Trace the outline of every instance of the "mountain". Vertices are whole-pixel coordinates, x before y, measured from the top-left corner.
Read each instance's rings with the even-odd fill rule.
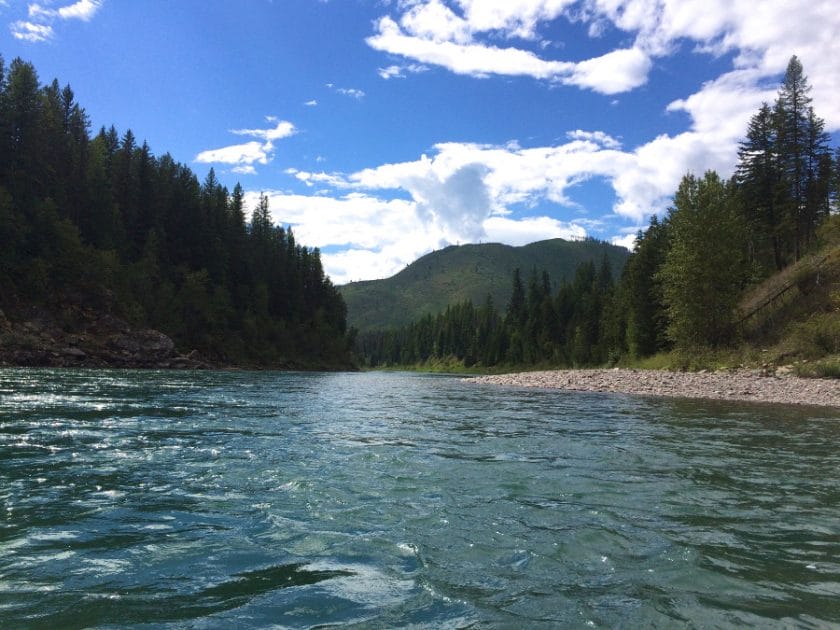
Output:
[[[509,301],[513,271],[520,268],[523,282],[527,282],[532,270],[547,270],[555,289],[560,283],[570,280],[579,264],[591,261],[598,266],[606,255],[616,278],[630,253],[624,248],[591,239],[580,241],[552,239],[517,247],[497,243],[450,246],[423,256],[392,277],[386,279],[348,283],[338,288],[347,306],[348,325],[363,331],[381,329],[407,324],[428,313],[435,314],[444,310],[448,305],[470,299],[478,306],[490,295],[498,309],[503,310]]]

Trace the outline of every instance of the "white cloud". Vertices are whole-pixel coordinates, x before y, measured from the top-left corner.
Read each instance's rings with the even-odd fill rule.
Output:
[[[102,5],[102,0],[80,0],[76,3],[55,9],[50,9],[36,3],[28,5],[28,14],[30,18],[45,21],[49,21],[55,18],[66,20],[76,19],[84,21],[90,21]]]
[[[406,65],[391,65],[384,68],[379,68],[378,73],[380,77],[386,80],[393,78],[406,78],[408,72],[414,74],[425,72],[429,70],[427,66],[420,64],[408,64]]]
[[[355,99],[360,100],[365,97],[365,93],[362,89],[352,88],[337,87],[332,83],[327,83],[326,86],[329,89],[334,91],[339,94],[350,97]]]
[[[257,141],[248,142],[248,143],[233,145],[217,149],[206,150],[201,152],[196,156],[195,161],[201,163],[218,163],[240,165],[251,165],[256,162],[264,165],[268,163],[269,157],[265,144]]]
[[[500,32],[509,37],[516,37],[524,39],[536,39],[539,23],[557,18],[577,0],[459,0],[458,4],[463,8],[466,20],[473,32]]]
[[[621,146],[621,142],[608,134],[604,132],[600,131],[591,132],[578,129],[578,130],[571,131],[566,134],[569,139],[591,142],[595,143],[609,149],[619,149]]]
[[[568,131],[566,142],[553,146],[523,148],[514,141],[502,146],[467,143],[439,143],[432,154],[410,161],[385,164],[349,174],[286,170],[287,174],[311,187],[321,187],[314,196],[275,193],[270,200],[276,220],[293,224],[304,242],[336,250],[324,255],[326,269],[336,282],[389,276],[419,256],[445,244],[491,240],[517,245],[549,238],[583,238],[593,229],[603,232],[612,220],[584,215],[566,222],[545,215],[548,210],[559,205],[582,211],[574,199],[576,185],[593,178],[601,179],[616,192],[613,220],[642,225],[651,213],[664,211],[685,171],[703,172],[706,168],[731,169],[732,152],[718,148],[719,137],[709,138],[693,130],[673,137],[664,135],[632,150],[622,150],[619,140],[602,131]],[[632,235],[623,234],[614,238],[617,244],[632,245]]]
[[[426,38],[404,32],[394,20],[387,16],[379,20],[376,35],[367,38],[367,43],[374,49],[414,59],[422,63],[442,66],[456,73],[480,77],[492,74],[514,76],[530,76],[541,79],[550,79],[563,74],[570,74],[575,64],[543,60],[532,52],[513,48],[502,48],[476,43],[465,43]]]
[[[329,248],[321,254],[325,270],[336,284],[358,280],[387,277],[395,273],[424,254],[449,244],[468,241],[458,224],[448,225],[427,216],[416,201],[400,199],[387,200],[367,193],[355,192],[336,197],[300,195],[268,190],[269,205],[274,223],[291,226],[297,238],[311,247]],[[518,220],[502,217],[487,217],[482,220],[482,238],[517,245],[546,238],[581,238],[587,234],[583,227],[558,221],[547,217],[534,217]],[[260,192],[246,192],[245,201],[249,209],[256,206]],[[465,188],[471,188],[468,180]]]
[[[251,175],[256,174],[255,164],[267,165],[273,158],[275,149],[274,143],[278,140],[294,135],[297,131],[294,125],[287,121],[280,120],[272,116],[266,116],[267,122],[276,123],[274,128],[260,129],[233,129],[230,133],[258,138],[262,141],[255,141],[202,151],[195,158],[195,162],[211,164],[215,163],[233,165],[232,172],[239,174]]]
[[[448,41],[463,44],[468,43],[471,39],[471,35],[468,22],[458,16],[448,7],[439,0],[429,0],[424,3],[415,3],[400,19],[401,27],[413,36],[438,42]]]
[[[244,164],[242,165],[236,166],[231,169],[232,172],[237,174],[244,175],[256,175],[257,173],[256,169],[253,165],[249,164]]]
[[[343,176],[339,174],[331,174],[323,172],[315,173],[303,171],[294,168],[290,168],[285,171],[286,174],[294,177],[309,187],[316,185],[325,185],[334,188],[350,188]],[[316,157],[316,161],[323,161],[323,159],[319,160]]]
[[[102,0],[81,0],[71,5],[59,8],[56,13],[63,19],[78,19],[84,21],[89,21],[100,8],[102,4]]]
[[[54,34],[54,30],[52,26],[25,21],[15,21],[10,26],[10,32],[15,39],[35,43],[46,41],[53,38]]]
[[[646,83],[648,74],[652,64],[648,55],[636,48],[616,50],[599,57],[582,61],[576,64],[571,76],[560,79],[564,84],[587,88],[608,95],[630,91]]]
[[[835,0],[764,0],[756,5],[755,0],[454,0],[446,6],[441,0],[414,0],[392,4],[393,12],[380,18],[366,43],[377,50],[427,64],[437,65],[459,74],[475,76],[528,76],[612,95],[643,86],[652,67],[652,58],[668,56],[685,42],[693,43],[697,53],[712,54],[735,53],[734,71],[752,73],[752,82],[743,86],[750,96],[763,92],[762,83],[779,75],[792,54],[797,54],[808,71],[814,88],[815,106],[833,129],[840,128],[840,101],[833,97],[834,86],[840,84],[840,39],[836,35],[840,27],[840,14]],[[539,28],[562,20],[584,23],[593,38],[601,36],[610,26],[632,38],[632,46],[613,50],[593,59],[552,59],[539,56],[548,48]],[[512,44],[501,48],[490,42],[501,37]],[[512,45],[518,39],[523,45]]]
[[[737,143],[761,101],[775,98],[779,77],[792,54],[800,56],[813,86],[814,105],[832,132],[840,129],[840,103],[835,96],[840,80],[840,15],[833,0],[663,0],[404,0],[385,4],[391,10],[377,21],[367,44],[396,58],[378,72],[383,79],[399,78],[432,65],[472,77],[523,76],[611,95],[625,93],[645,84],[654,64],[678,50],[695,55],[731,55],[731,67],[723,74],[673,101],[656,115],[686,116],[687,124],[681,133],[663,134],[629,147],[605,131],[574,129],[555,145],[522,147],[516,140],[503,145],[457,142],[439,143],[426,155],[345,174],[291,169],[286,173],[315,191],[313,195],[273,194],[272,211],[278,220],[292,223],[303,240],[326,248],[325,267],[336,282],[389,276],[422,254],[448,243],[488,240],[519,244],[552,237],[577,238],[615,228],[614,243],[632,248],[636,230],[655,212],[665,211],[683,174],[712,169],[729,176],[737,158]],[[591,37],[609,36],[621,46],[605,51],[606,37],[597,41],[603,53],[592,58],[554,58],[564,48],[546,40],[561,20],[577,23]],[[576,186],[594,179],[614,190],[613,208],[600,208],[594,217],[576,202]],[[577,217],[564,222],[548,216],[556,204],[570,208]],[[619,104],[612,96],[604,103]]]
[[[103,0],[79,0],[78,2],[56,9],[48,8],[36,3],[29,4],[27,8],[28,20],[19,20],[10,24],[10,32],[15,39],[35,43],[43,42],[54,38],[55,31],[52,25],[55,20],[73,20],[90,21],[103,4]],[[4,2],[0,6],[5,6]]]
[[[606,94],[624,92],[644,84],[651,65],[650,58],[642,51],[635,48],[613,51],[602,56],[576,63],[544,59],[531,51],[513,47],[502,48],[476,41],[466,35],[467,31],[438,24],[447,20],[430,20],[419,27],[414,20],[403,19],[398,23],[386,15],[378,21],[377,33],[366,40],[374,49],[414,59],[422,63],[442,66],[456,73],[478,77],[493,75],[526,76],[582,87]],[[385,78],[398,75],[399,66],[392,66],[379,74]]]
[[[354,88],[337,88],[336,91],[340,94],[353,98],[357,100],[361,100],[365,96],[365,92],[363,90]]]
[[[268,122],[277,122],[276,128],[268,129],[243,129],[231,130],[231,133],[238,135],[243,135],[260,138],[267,142],[271,142],[294,135],[297,131],[294,125],[287,121],[279,121],[273,117],[267,117]]]
[[[491,242],[500,242],[511,245],[520,246],[546,239],[557,238],[572,240],[586,238],[587,230],[579,224],[563,222],[556,219],[544,216],[539,216],[515,220],[505,217],[490,217],[483,223],[487,238]]]
[[[304,105],[308,107],[314,107],[318,105],[318,101],[314,99],[305,102]]]
[[[384,79],[397,78],[406,78],[402,67],[398,65],[392,65],[387,67],[378,69],[379,76]]]
[[[627,235],[613,237],[610,242],[614,245],[617,245],[625,248],[631,251],[635,249],[637,237],[636,233],[626,234]]]

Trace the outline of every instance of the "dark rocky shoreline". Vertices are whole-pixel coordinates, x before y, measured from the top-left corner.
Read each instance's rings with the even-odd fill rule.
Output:
[[[67,307],[61,311],[61,320],[52,312],[38,307],[30,307],[11,319],[0,309],[0,366],[9,367],[143,368],[150,369],[208,369],[222,366],[201,356],[194,350],[184,353],[179,352],[171,338],[157,330],[133,327],[123,320],[110,314],[103,314],[81,307]]]

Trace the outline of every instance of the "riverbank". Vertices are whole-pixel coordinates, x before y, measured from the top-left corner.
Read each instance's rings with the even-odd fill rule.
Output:
[[[648,396],[709,399],[834,407],[840,408],[840,379],[809,379],[786,375],[765,376],[754,370],[742,370],[731,372],[675,372],[660,370],[615,369],[607,369],[544,371],[482,376],[464,379],[472,383],[575,391],[621,393]]]
[[[264,364],[253,362],[231,362],[222,358],[205,356],[195,349],[180,352],[172,338],[159,330],[135,327],[119,317],[84,307],[68,305],[59,313],[42,307],[29,307],[18,312],[14,318],[8,317],[0,308],[0,367],[18,367],[150,369],[201,370],[218,369],[328,371],[352,371],[358,368],[348,360],[343,362],[301,357]]]

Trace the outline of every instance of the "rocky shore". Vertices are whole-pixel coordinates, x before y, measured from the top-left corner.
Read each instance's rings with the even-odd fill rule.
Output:
[[[172,339],[160,331],[146,328],[134,328],[118,317],[78,306],[67,306],[58,314],[41,308],[31,307],[11,318],[0,309],[0,367],[21,366],[34,367],[133,368],[166,369],[206,369],[212,366],[194,350],[184,354],[178,352]]]
[[[799,378],[791,375],[764,375],[761,371],[743,370],[732,372],[701,373],[622,369],[607,369],[542,371],[499,375],[482,376],[466,379],[470,382],[508,386],[591,392],[606,392],[663,397],[695,398],[834,407],[840,408],[840,380]]]

